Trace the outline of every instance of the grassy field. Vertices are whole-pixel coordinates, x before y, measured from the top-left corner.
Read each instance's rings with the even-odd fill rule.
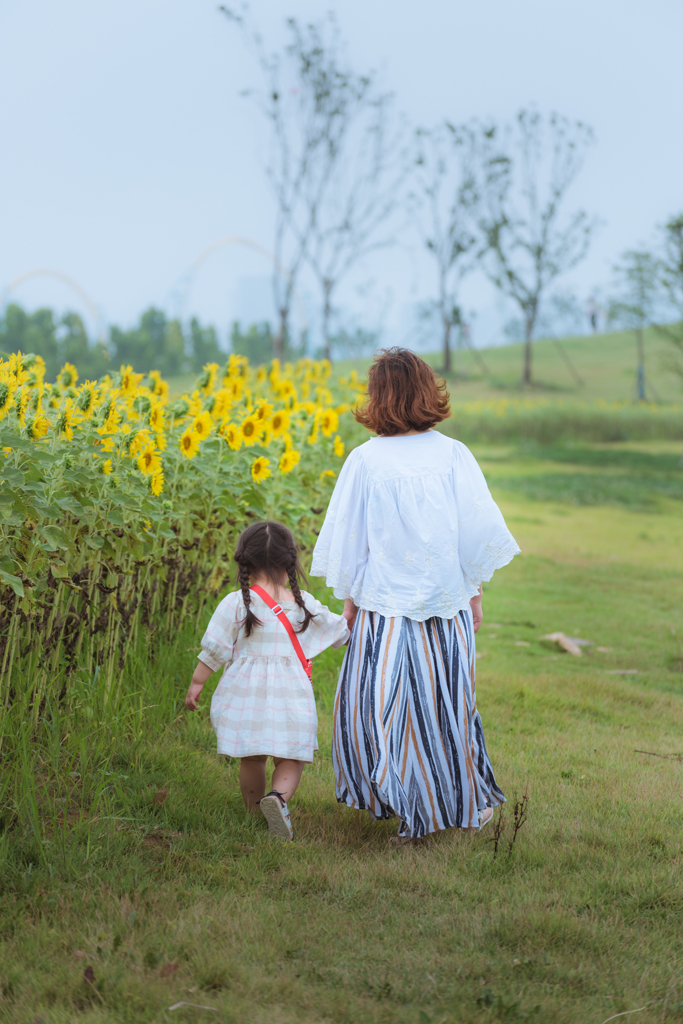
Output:
[[[485,623],[478,637],[478,702],[494,767],[509,802],[496,858],[491,827],[478,835],[456,832],[438,835],[419,848],[393,849],[387,840],[396,828],[335,805],[329,752],[331,708],[340,655],[330,651],[315,663],[321,748],[292,805],[296,842],[286,846],[270,843],[260,820],[247,820],[240,804],[236,764],[217,756],[207,710],[191,718],[181,708],[199,637],[192,623],[152,662],[140,648],[115,720],[101,718],[96,695],[84,686],[79,719],[62,723],[46,709],[42,742],[24,751],[24,772],[8,795],[19,813],[0,837],[0,1021],[30,1024],[201,1021],[295,1024],[449,1024],[506,1020],[598,1024],[630,1011],[637,1024],[683,1021],[683,731],[683,471],[678,466],[679,445],[659,444],[490,447],[475,450],[524,553],[485,586]],[[581,657],[568,656],[542,637],[555,630],[592,641]],[[528,819],[510,850],[513,804],[528,793]]]
[[[535,382],[531,394],[586,400],[629,401],[635,399],[636,345],[634,332],[617,332],[608,334],[563,338],[560,346],[575,368],[583,383],[577,382],[555,340],[541,339],[533,343],[533,371]],[[454,401],[500,398],[503,394],[519,394],[523,355],[521,343],[481,350],[480,356],[484,363],[484,369],[468,350],[455,350],[453,373],[449,382]],[[683,381],[667,369],[667,361],[672,347],[652,328],[645,332],[645,356],[648,399],[664,402],[680,402],[683,397]],[[350,365],[366,368],[371,360],[361,362],[337,364],[339,373],[347,372]],[[427,357],[436,369],[442,367],[442,356],[437,353]]]

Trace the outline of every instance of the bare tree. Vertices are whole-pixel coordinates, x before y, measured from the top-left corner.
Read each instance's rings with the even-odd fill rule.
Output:
[[[416,130],[415,189],[411,195],[413,215],[425,247],[434,259],[437,277],[437,297],[432,308],[437,312],[442,330],[443,373],[450,372],[452,364],[451,340],[453,329],[462,327],[462,314],[459,302],[459,286],[463,278],[472,268],[472,258],[477,241],[474,216],[476,193],[476,177],[474,171],[475,135],[471,127],[454,125],[446,122],[433,130],[421,129]]]
[[[361,209],[371,213],[376,224],[379,213],[368,210],[368,202],[360,199],[348,212],[353,224],[347,229],[343,220],[333,227],[333,218],[324,219],[323,212],[338,205],[338,198],[331,195],[335,182],[339,182],[341,161],[346,158],[352,129],[362,112],[377,102],[373,97],[373,76],[356,75],[348,66],[334,15],[303,27],[294,17],[286,20],[290,40],[281,53],[268,53],[260,33],[251,25],[246,4],[239,13],[225,6],[220,9],[239,26],[257,58],[266,86],[260,91],[249,91],[270,126],[270,149],[265,168],[277,205],[274,245],[273,293],[280,324],[274,342],[275,355],[281,355],[288,340],[290,314],[298,279],[310,256],[312,245],[342,254],[329,262],[324,275],[335,283],[328,290],[328,307],[336,284],[348,267],[348,253],[356,248],[367,250],[370,234],[359,221]],[[363,170],[364,191],[370,194],[384,165],[368,163]]]
[[[335,296],[340,286],[360,260],[373,251],[394,244],[391,222],[400,203],[407,171],[407,156],[404,142],[405,132],[402,120],[394,115],[392,95],[378,92],[374,74],[358,80],[368,83],[365,91],[357,89],[355,102],[347,105],[343,159],[338,160],[331,174],[326,193],[313,218],[308,263],[319,285],[321,297],[321,322],[325,356],[330,359],[332,355],[332,325],[336,313]],[[336,334],[337,341],[346,336],[343,330]]]
[[[624,253],[619,264],[614,268],[621,294],[610,302],[608,317],[610,323],[634,331],[636,339],[636,399],[645,401],[647,397],[645,366],[644,331],[655,322],[661,283],[659,262],[650,252],[633,250]],[[656,396],[651,386],[650,391]]]
[[[572,268],[585,256],[598,222],[581,209],[563,217],[563,205],[568,191],[582,167],[585,150],[593,142],[593,131],[586,125],[553,113],[544,119],[536,110],[521,110],[514,125],[501,131],[495,128],[482,129],[479,134],[480,158],[478,162],[479,226],[485,241],[482,253],[484,267],[491,281],[520,307],[524,323],[524,360],[522,384],[528,387],[532,382],[532,341],[541,303],[548,287],[559,276]]]

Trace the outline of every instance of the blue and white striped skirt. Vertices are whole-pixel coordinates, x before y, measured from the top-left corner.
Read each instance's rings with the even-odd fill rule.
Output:
[[[435,617],[422,622],[403,617],[390,618],[360,609],[342,667],[335,700],[332,751],[338,801],[353,808],[367,810],[374,818],[400,818],[399,835],[417,837],[451,827],[478,827],[478,811],[501,804],[506,800],[495,779],[487,752],[475,695],[475,639],[470,608],[449,619]]]

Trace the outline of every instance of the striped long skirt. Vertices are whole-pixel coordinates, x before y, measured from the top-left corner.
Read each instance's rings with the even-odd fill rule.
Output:
[[[478,811],[501,804],[505,799],[495,780],[485,744],[482,725],[475,698],[475,639],[470,608],[449,619],[435,617],[423,622],[403,617],[390,618],[360,609],[342,667],[335,700],[332,751],[338,801],[357,809],[364,809],[377,819],[395,817],[400,818],[399,835],[417,837],[451,827],[478,827]]]

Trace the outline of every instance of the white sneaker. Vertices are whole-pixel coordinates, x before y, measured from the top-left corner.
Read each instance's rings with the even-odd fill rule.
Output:
[[[287,805],[275,791],[272,791],[260,800],[260,808],[267,822],[269,833],[275,837],[287,841],[291,841],[293,837],[293,831],[290,816]]]

